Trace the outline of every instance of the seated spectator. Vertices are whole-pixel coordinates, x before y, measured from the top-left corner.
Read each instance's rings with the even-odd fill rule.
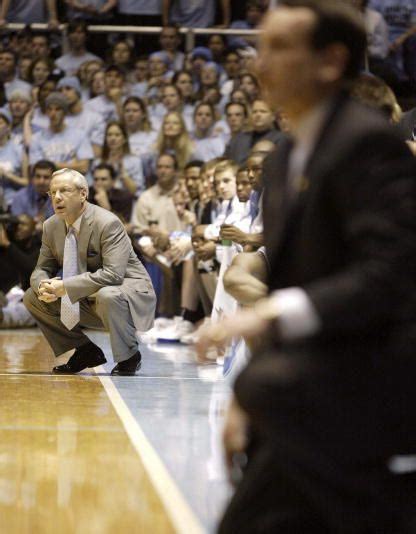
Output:
[[[56,169],[55,165],[50,161],[45,160],[41,160],[36,162],[32,169],[30,181],[29,185],[19,190],[14,197],[11,206],[11,213],[17,216],[23,214],[29,215],[35,222],[37,232],[41,235],[43,222],[48,218],[54,214],[51,200],[48,195],[52,174]]]
[[[176,112],[170,112],[165,115],[162,126],[157,139],[154,151],[153,160],[162,153],[172,153],[175,157],[178,166],[180,170],[183,170],[187,162],[192,158],[195,148],[188,134],[184,120],[181,114]],[[151,168],[153,168],[154,164],[152,161]]]
[[[22,90],[30,93],[31,88],[30,84],[22,80],[17,77],[17,56],[12,50],[4,49],[0,51],[0,80],[3,84],[7,100],[9,99],[11,94],[16,90]]]
[[[114,44],[112,48],[108,59],[108,63],[115,65],[124,71],[126,78],[133,68],[134,56],[133,58],[134,51],[132,46],[128,40],[124,38],[119,38]]]
[[[203,162],[200,160],[193,160],[186,164],[184,171],[184,180],[187,191],[189,198],[188,204],[191,211],[196,214],[198,213],[200,204],[200,193],[201,167],[203,166]],[[198,217],[195,219],[198,220]]]
[[[183,103],[192,105],[195,101],[195,96],[193,88],[193,82],[192,75],[187,71],[183,70],[175,73],[172,79],[172,83],[177,87],[180,92]]]
[[[211,52],[213,61],[220,65],[224,63],[225,58],[226,44],[225,37],[220,34],[213,34],[208,37],[207,46]]]
[[[118,189],[115,186],[117,176],[113,166],[106,163],[101,163],[94,168],[93,173],[93,185],[89,190],[89,194],[88,201],[114,213],[126,224],[130,221],[134,196],[125,189]]]
[[[60,79],[57,85],[57,89],[63,94],[67,101],[68,105],[68,112],[65,119],[66,126],[77,129],[85,134],[91,143],[95,157],[101,156],[102,148],[104,142],[105,124],[102,115],[86,108],[83,103],[81,97],[81,86],[77,77],[65,77]]]
[[[188,131],[192,128],[193,120],[193,115],[194,109],[191,105],[183,103],[180,91],[174,84],[167,84],[160,89],[161,98],[161,102],[153,106],[150,110],[151,121],[154,129],[159,130],[163,120],[163,117],[169,112],[177,112],[181,114],[185,121]]]
[[[237,174],[238,166],[232,159],[219,162],[215,167],[214,174],[214,181],[216,196],[218,200],[216,212],[216,216],[213,222],[202,229],[204,238],[207,240],[217,241],[220,236],[221,226],[226,223],[232,224],[238,220],[244,215],[245,207],[239,200],[237,194],[236,176]]]
[[[12,141],[23,148],[24,146],[24,119],[26,115],[30,110],[32,101],[30,93],[17,90],[10,95],[9,104],[10,113],[12,118],[12,122],[11,137]]]
[[[51,49],[49,37],[46,33],[36,33],[31,36],[30,47],[32,53],[34,58],[42,58],[46,59],[51,57]]]
[[[130,151],[128,140],[127,133],[124,127],[120,122],[114,121],[110,121],[107,125],[105,133],[105,138],[101,160],[96,160],[96,163],[106,163],[112,166],[115,171],[117,178],[113,187],[126,190],[137,197],[144,191],[144,179],[142,162],[140,157],[133,155]]]
[[[176,25],[172,25],[163,27],[161,32],[159,36],[159,40],[161,48],[161,50],[167,53],[169,57],[172,70],[179,71],[183,69],[185,56],[184,53],[179,50],[181,40],[180,36],[179,29]]]
[[[74,76],[82,63],[89,60],[100,59],[99,57],[86,50],[87,32],[87,27],[85,21],[81,20],[71,20],[68,25],[67,32],[69,48],[69,52],[58,58],[55,63],[59,68],[65,72],[66,76]]]
[[[238,80],[241,70],[241,58],[238,52],[234,50],[228,50],[225,55],[225,59],[224,64],[225,75],[221,83],[221,93],[226,96],[230,95],[230,94],[236,87],[235,85]]]
[[[26,177],[26,167],[24,159],[24,153],[21,145],[15,144],[10,138],[12,120],[10,115],[4,108],[0,112],[0,187],[2,190],[4,199],[7,205],[10,206],[17,191],[28,184],[28,180]]]
[[[244,90],[240,88],[237,88],[232,91],[229,96],[229,102],[234,103],[242,104],[246,106],[248,110],[251,110],[251,104],[250,100],[248,96]]]
[[[245,162],[251,149],[256,142],[262,139],[266,139],[276,143],[282,138],[283,134],[276,129],[274,125],[274,115],[267,103],[261,100],[258,100],[253,103],[251,114],[251,131],[241,132],[235,135],[230,141],[226,148],[224,155],[241,164]]]
[[[266,10],[264,3],[260,0],[247,0],[246,5],[246,10],[245,19],[233,21],[230,26],[231,29],[238,29],[251,30],[257,28]],[[257,37],[244,36],[246,37],[230,36],[228,39],[228,46],[236,48],[245,48],[249,46],[255,46],[257,41]]]
[[[19,56],[17,66],[17,72],[18,78],[28,83],[29,83],[29,71],[32,64],[33,59],[32,54],[28,53],[23,54],[22,52]]]
[[[37,96],[37,102],[32,109],[26,116],[24,122],[24,137],[27,148],[30,146],[32,135],[42,130],[47,130],[49,123],[49,119],[46,113],[46,100],[50,93],[56,90],[56,81],[50,77],[40,87]]]
[[[122,110],[122,121],[128,136],[128,141],[131,153],[140,157],[146,157],[150,154],[152,147],[156,141],[157,134],[155,130],[152,130],[148,116],[147,108],[143,100],[138,97],[130,96],[124,102]]]
[[[173,71],[171,71],[171,64],[169,55],[163,51],[151,53],[148,59],[149,75],[147,87],[147,92],[146,96],[150,103],[156,103],[159,99],[159,90],[168,82],[169,82],[173,75]]]
[[[39,88],[48,78],[52,74],[54,67],[53,61],[49,58],[35,58],[32,63],[29,70],[29,81],[34,88]]]
[[[194,129],[192,133],[192,138],[195,145],[195,150],[199,158],[204,161],[208,161],[222,155],[225,149],[225,145],[223,135],[227,130],[220,123],[216,123],[215,111],[212,105],[205,103],[200,103],[195,107],[194,116]]]
[[[157,157],[156,171],[157,183],[145,191],[141,195],[134,206],[132,216],[132,223],[134,234],[156,236],[161,232],[168,233],[175,231],[180,225],[180,223],[172,198],[177,182],[177,177],[178,165],[175,156],[171,154],[162,154]]]
[[[93,158],[93,152],[91,144],[85,134],[85,133],[70,127],[65,124],[65,119],[68,109],[68,104],[66,99],[60,92],[52,92],[46,99],[46,113],[49,119],[49,126],[46,130],[42,130],[33,136],[32,142],[30,147],[29,160],[31,165],[42,159],[46,159],[53,162],[58,169],[69,167],[80,172],[85,174],[88,170],[90,162]]]
[[[200,77],[201,71],[204,65],[208,62],[212,62],[213,60],[211,51],[205,47],[199,46],[194,48],[187,58],[186,63],[186,69],[192,73],[193,77],[194,89],[198,89],[200,84]]]
[[[172,195],[172,200],[178,217],[179,223],[178,227],[173,232],[165,232],[159,231],[155,236],[144,236],[137,242],[148,259],[152,259],[167,268],[178,265],[185,260],[189,259],[189,254],[192,250],[191,238],[192,232],[192,228],[195,226],[196,220],[194,213],[186,209],[187,199],[185,194],[179,187],[175,187],[174,191]]]
[[[230,133],[223,135],[224,139],[228,143],[232,137],[239,133],[243,131],[247,128],[247,124],[248,114],[247,107],[243,104],[238,103],[228,102],[225,108],[225,115],[227,124],[229,128]]]
[[[90,60],[81,64],[77,72],[76,76],[79,80],[81,85],[81,92],[82,100],[85,101],[91,97],[90,92],[90,87],[92,78],[95,74],[103,69],[103,62],[100,60]],[[98,97],[98,93],[93,95]],[[104,92],[104,82],[103,84],[103,92]],[[102,80],[104,81],[104,74]]]
[[[9,328],[34,326],[35,322],[25,307],[22,301],[24,292],[30,285],[30,276],[37,262],[41,245],[40,237],[35,231],[35,222],[31,217],[25,214],[21,214],[16,219],[12,219],[8,225],[0,224],[0,263],[2,267],[0,274],[0,294],[5,294],[5,298],[1,299],[0,306],[0,328]]]
[[[106,90],[105,78],[105,74],[103,70],[98,70],[92,74],[88,87],[88,91],[86,100],[90,100],[94,99],[99,96],[104,95]]]
[[[263,184],[262,182],[263,162],[267,153],[263,152],[251,152],[247,162],[247,167],[241,168],[237,174],[237,196],[241,202],[248,202],[248,209],[242,218],[233,225],[222,225],[220,233],[221,239],[229,240],[236,244],[241,246],[238,250],[252,251],[257,249],[264,244],[263,234],[262,201]]]
[[[135,60],[134,64],[133,77],[131,87],[129,92],[131,96],[135,96],[141,98],[145,97],[148,87],[148,79],[149,75],[148,60],[147,56],[141,56]]]
[[[204,99],[204,97],[209,90],[213,88],[218,88],[219,84],[220,77],[221,71],[219,65],[212,61],[204,63],[205,64],[201,67],[200,74],[200,83],[198,92],[196,96],[199,101]]]
[[[122,104],[125,91],[126,91],[125,82],[125,74],[118,66],[110,65],[105,69],[104,82],[104,93],[93,98],[85,104],[85,108],[100,114],[105,122],[112,120],[117,120],[121,115]]]
[[[253,74],[249,73],[244,73],[239,75],[238,79],[239,83],[238,82],[238,87],[245,92],[249,99],[250,105],[256,100],[260,99],[260,87],[257,78]]]

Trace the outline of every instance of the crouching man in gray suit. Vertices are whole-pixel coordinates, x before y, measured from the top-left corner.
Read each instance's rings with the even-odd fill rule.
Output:
[[[42,245],[37,265],[31,277],[31,286],[24,295],[24,303],[35,319],[52,348],[56,356],[75,348],[75,352],[66,364],[54,367],[53,371],[57,373],[77,373],[88,367],[93,367],[106,362],[103,351],[83,333],[81,327],[104,327],[109,331],[113,357],[117,364],[112,371],[112,375],[134,375],[141,365],[141,357],[136,336],[136,330],[144,331],[152,327],[156,302],[155,294],[148,274],[134,253],[129,239],[120,220],[111,212],[88,203],[88,183],[82,174],[70,169],[63,169],[53,173],[50,188],[50,193],[55,214],[44,223]]]

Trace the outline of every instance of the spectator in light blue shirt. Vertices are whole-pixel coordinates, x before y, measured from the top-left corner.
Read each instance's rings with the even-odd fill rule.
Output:
[[[101,163],[106,163],[111,165],[117,174],[117,178],[114,187],[120,189],[125,189],[138,198],[145,188],[142,161],[140,157],[131,154],[129,147],[127,133],[123,125],[117,121],[110,121],[107,125],[103,150],[101,159],[95,160],[94,165]]]
[[[157,132],[152,129],[148,116],[147,108],[143,100],[134,96],[127,98],[123,105],[122,119],[128,136],[129,147],[132,154],[146,159],[151,152],[157,136]]]
[[[20,188],[28,184],[28,179],[24,177],[23,162],[24,153],[21,146],[17,145],[10,139],[11,123],[12,119],[8,111],[3,108],[0,111],[0,188],[2,191],[4,199],[8,207],[12,203],[13,197]]]
[[[85,21],[81,20],[74,20],[68,23],[68,39],[70,51],[57,59],[55,63],[59,68],[65,72],[67,76],[71,76],[75,75],[82,63],[94,59],[99,59],[99,57],[86,50],[87,30]]]
[[[42,130],[33,136],[30,151],[30,164],[34,164],[41,159],[46,159],[54,162],[57,168],[71,167],[85,175],[88,171],[90,162],[93,158],[93,152],[91,144],[85,134],[77,129],[66,126],[65,122],[65,118],[68,108],[68,104],[66,99],[60,92],[53,92],[46,98],[46,113],[49,119],[49,126],[47,130]]]
[[[17,58],[15,54],[12,50],[5,49],[0,52],[0,81],[3,82],[7,100],[9,99],[11,94],[16,90],[31,91],[31,85],[17,77]]]
[[[26,115],[30,110],[32,101],[30,93],[17,90],[11,94],[9,101],[9,107],[12,119],[12,124],[11,137],[12,141],[23,148],[24,148],[24,119]]]
[[[118,120],[120,115],[125,91],[125,75],[122,69],[115,65],[111,65],[106,68],[104,78],[105,90],[104,94],[97,96],[85,103],[85,109],[93,111],[101,115],[103,119],[106,123],[111,120]]]
[[[82,102],[81,95],[81,86],[77,77],[65,77],[58,81],[57,89],[66,97],[68,104],[68,113],[65,119],[65,124],[70,127],[82,132],[87,136],[92,145],[95,157],[100,157],[104,141],[105,123],[101,114],[96,113],[95,111],[86,109]]]

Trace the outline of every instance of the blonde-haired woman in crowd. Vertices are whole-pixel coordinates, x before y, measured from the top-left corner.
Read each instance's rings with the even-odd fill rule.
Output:
[[[156,142],[155,149],[157,155],[164,153],[173,153],[176,157],[179,169],[182,170],[188,161],[190,161],[195,149],[193,142],[191,140],[187,130],[185,122],[181,114],[175,111],[167,113],[164,118],[161,129]]]

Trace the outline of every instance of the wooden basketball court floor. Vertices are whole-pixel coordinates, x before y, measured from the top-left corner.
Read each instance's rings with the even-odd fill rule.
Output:
[[[197,366],[191,349],[178,345],[154,345],[141,348],[144,366],[137,377],[109,377],[113,365],[107,333],[88,331],[91,339],[102,347],[108,360],[106,365],[75,375],[52,375],[52,366],[66,361],[67,357],[54,358],[48,345],[38,330],[34,329],[0,331],[0,534],[57,534],[206,533],[213,532],[230,492],[226,480],[220,443],[221,423],[229,391],[217,368]]]

